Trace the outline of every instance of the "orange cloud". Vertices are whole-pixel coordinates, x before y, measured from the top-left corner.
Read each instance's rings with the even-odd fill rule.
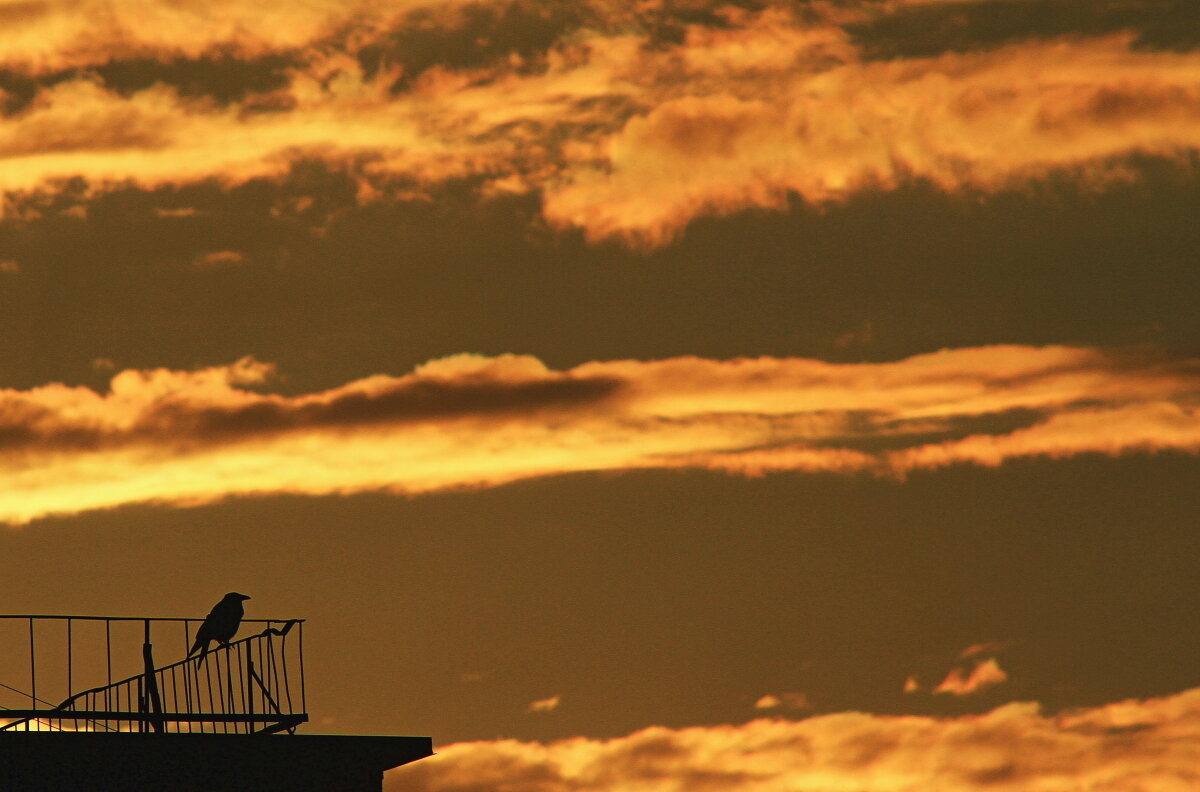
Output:
[[[528,707],[528,712],[534,713],[539,712],[549,712],[557,709],[561,701],[561,696],[556,695],[545,699],[536,700],[530,703]]]
[[[417,7],[437,5],[439,0],[305,0],[280,5],[255,3],[251,0],[2,0],[0,7],[5,33],[0,43],[0,64],[41,72],[103,63],[124,57],[177,55],[196,57],[217,50],[246,57],[270,52],[310,46],[352,23],[368,30],[382,26],[401,12]]]
[[[976,663],[975,667],[968,673],[964,673],[962,669],[956,668],[952,669],[944,680],[934,689],[933,693],[949,693],[956,696],[966,696],[1001,683],[1008,680],[1007,674],[993,657]]]
[[[754,707],[761,710],[786,708],[796,710],[806,710],[812,707],[807,695],[802,692],[790,692],[777,695],[769,694],[763,696],[756,700]]]
[[[756,358],[721,361],[689,357],[655,361],[606,361],[554,372],[533,357],[458,355],[426,363],[403,377],[374,376],[319,393],[284,396],[268,392],[274,367],[248,358],[231,365],[190,372],[159,370],[118,372],[107,393],[54,384],[28,390],[0,390],[0,520],[11,522],[138,502],[198,504],[236,495],[286,493],[331,494],[374,490],[404,493],[491,486],[525,478],[573,472],[659,468],[701,468],[746,475],[785,470],[901,476],[909,470],[955,464],[996,465],[1014,457],[1200,450],[1200,361],[1167,358],[1145,350],[999,346],[943,351],[888,363],[834,364],[805,359]]]
[[[980,655],[991,654],[997,653],[1005,648],[1005,644],[993,641],[989,641],[970,645],[960,653],[960,658],[966,659]]]
[[[593,25],[567,30],[533,57],[490,58],[469,66],[432,63],[410,74],[384,57],[380,69],[366,70],[357,55],[407,28],[405,12],[423,4],[401,0],[380,5],[312,0],[272,21],[246,0],[221,0],[227,14],[152,0],[123,4],[82,3],[91,15],[46,1],[0,49],[0,57],[30,70],[57,57],[101,64],[130,52],[251,55],[287,50],[294,65],[281,68],[281,86],[226,103],[184,96],[167,84],[120,91],[88,74],[41,87],[29,108],[0,120],[0,192],[35,190],[56,179],[84,176],[95,189],[129,181],[148,186],[210,178],[232,182],[282,174],[297,157],[318,157],[351,165],[362,180],[361,200],[384,200],[391,180],[429,184],[463,178],[479,180],[481,194],[540,193],[545,217],[553,226],[580,228],[592,239],[618,238],[640,245],[664,244],[697,216],[786,206],[790,195],[818,204],[920,178],[948,190],[1006,190],[1063,170],[1091,187],[1136,177],[1122,159],[1137,154],[1184,161],[1200,148],[1200,52],[1152,52],[1134,48],[1130,35],[1021,42],[986,51],[877,61],[865,60],[842,25],[869,8],[806,10],[769,7],[756,14],[725,9],[721,28],[680,22],[682,42],[651,42],[639,15],[668,12],[654,4],[587,3],[580,12]],[[462,26],[461,15],[449,13],[424,18],[424,24]]]
[[[502,788],[511,792],[564,792],[581,789],[609,792],[701,789],[716,792],[753,792],[782,789],[812,792],[834,789],[865,789],[896,792],[936,789],[942,792],[1037,789],[1052,792],[1099,789],[1115,792],[1192,789],[1200,780],[1195,764],[1200,746],[1200,690],[1189,690],[1166,698],[1127,701],[1060,716],[1044,715],[1034,703],[1010,703],[986,714],[948,718],[840,713],[794,721],[762,718],[745,724],[675,729],[652,727],[611,741],[576,738],[545,744],[507,740],[456,744],[438,749],[438,755],[385,775],[385,789],[419,792],[460,792]]]
[[[797,62],[777,71],[732,66],[719,81],[697,66],[689,75],[708,90],[669,91],[602,144],[601,166],[570,168],[567,179],[546,192],[546,216],[554,223],[583,227],[592,238],[620,237],[652,245],[667,241],[697,215],[727,213],[749,207],[782,208],[793,193],[813,203],[835,200],[865,189],[890,189],[912,178],[928,180],[949,191],[963,189],[1000,190],[1063,168],[1097,181],[1130,177],[1109,159],[1133,152],[1171,156],[1200,148],[1200,54],[1133,53],[1129,37],[1018,44],[983,52],[865,63],[842,47],[823,47],[815,66]],[[742,30],[747,50],[762,52],[790,45],[777,39],[774,25]]]
[[[199,269],[208,269],[235,266],[245,263],[246,255],[237,250],[218,250],[208,252],[202,255],[198,254],[193,260],[192,265]]]

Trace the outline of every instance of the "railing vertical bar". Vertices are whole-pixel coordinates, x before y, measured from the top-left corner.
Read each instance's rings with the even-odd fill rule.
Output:
[[[216,685],[220,706],[220,711],[223,715],[226,711],[225,706],[225,700],[221,677],[220,654],[219,650],[213,653],[214,657],[213,661],[216,665],[217,684]],[[223,724],[223,731],[227,732],[227,724]]]
[[[278,680],[274,678],[273,667],[272,667],[275,637],[276,636],[270,635],[266,643],[263,652],[263,661],[266,665],[266,669],[267,679],[266,686],[272,693],[272,698],[280,698],[278,688]],[[279,706],[277,702],[274,707],[279,711]]]
[[[189,679],[189,675],[190,663],[185,663],[182,667],[184,686],[184,698],[187,714],[192,714],[191,683]],[[184,651],[186,658],[189,647],[189,623],[186,619],[183,623]]]
[[[294,712],[290,688],[290,680],[287,671],[288,667],[287,658],[287,635],[282,636],[281,645],[281,652],[283,656],[283,671],[284,677],[283,684],[287,699],[288,715]]]
[[[303,644],[304,622],[298,623],[299,632],[298,636],[299,652],[301,699],[302,711],[307,714],[305,669]]]
[[[108,660],[108,685],[111,689],[113,685],[113,635],[112,628],[113,624],[112,619],[104,619],[104,655]]]
[[[271,639],[268,635],[255,642],[254,653],[258,663],[251,663],[251,668],[255,673],[259,675],[260,687],[267,687],[267,680],[261,676],[264,672],[263,657],[263,644]],[[262,693],[257,691],[252,685],[248,687],[252,698],[252,706],[256,706],[265,713],[269,710],[265,701],[262,697]],[[258,705],[253,704],[256,697],[258,700]],[[247,682],[254,682],[252,674],[251,679]]]
[[[207,665],[206,670],[210,691],[216,691],[212,698],[211,707],[211,713],[218,713],[222,711],[221,698],[219,666],[219,660],[214,652],[213,658]],[[215,721],[212,724],[212,732],[217,732],[221,727],[219,723]],[[214,675],[216,678],[215,684],[213,679]]]
[[[210,683],[216,691],[213,703],[213,713],[223,713],[224,709],[224,700],[221,685],[220,660],[218,652],[212,652],[212,658],[209,669]],[[222,729],[221,723],[214,722],[214,732]],[[215,684],[213,684],[212,676],[216,677]]]
[[[233,664],[235,659],[240,662],[240,657],[237,652],[231,650],[226,647],[226,686],[228,693],[228,705],[227,714],[233,714],[238,706],[235,696],[235,688],[233,682]],[[234,733],[239,732],[239,726],[236,722],[232,724]],[[237,689],[240,689],[240,684]]]
[[[241,670],[242,660],[240,651],[230,650],[228,659],[230,672],[227,679],[232,705],[232,712],[236,713],[240,709],[244,709],[244,702],[241,700],[244,693],[244,688],[240,683],[242,676]],[[237,667],[237,678],[239,682],[235,687],[234,680],[233,667],[236,661]],[[233,727],[235,733],[240,732],[240,724],[234,723]]]
[[[204,666],[206,686],[208,694],[208,712],[211,713],[215,710],[214,698],[212,689],[211,672],[210,664],[205,663]],[[211,727],[214,732],[217,730],[215,724]]]
[[[155,712],[156,718],[156,730],[160,733],[166,733],[169,731],[166,721],[162,716],[164,708],[163,703],[162,696],[164,689],[165,677],[166,671],[160,670],[156,670],[154,674],[157,697],[157,708]]]
[[[183,685],[183,703],[186,714],[192,714],[188,676],[188,665],[179,666],[179,672],[182,677]],[[182,731],[184,725],[180,724],[177,727],[177,731]],[[179,680],[175,680],[174,683],[178,689]],[[191,731],[190,724],[188,730]]]
[[[200,685],[201,670],[205,672],[204,677],[207,684],[207,668],[202,670],[198,662],[193,669],[193,676],[196,688],[196,700],[195,707],[198,714],[208,711],[211,707],[211,690],[209,690],[209,704],[208,709],[205,708],[204,699],[204,692]],[[206,731],[205,724],[201,723],[200,732]]]
[[[30,697],[31,699],[30,709],[37,709],[36,682],[36,666],[35,635],[34,620],[31,616],[28,621],[29,628],[30,648],[31,693]]]
[[[177,713],[180,712],[178,694],[177,673],[177,667],[172,666],[170,671],[171,675],[171,682],[172,704],[173,711]],[[179,723],[177,720],[176,725],[176,732],[179,732]]]
[[[245,649],[245,662],[246,668],[242,686],[243,694],[245,701],[245,711],[251,715],[254,711],[252,699],[253,691],[249,684],[251,680],[250,669],[252,669],[251,646],[247,643]],[[248,721],[248,730],[253,732],[253,724]]]
[[[185,711],[188,715],[193,714],[192,700],[191,663],[181,666],[183,678],[184,690],[184,701]]]
[[[219,671],[222,666],[219,665],[218,680],[218,684],[222,691],[222,710],[223,714],[230,714],[233,708],[232,695],[232,688],[230,670],[230,662],[227,649],[223,654],[223,664],[224,672]],[[225,721],[225,731],[227,734],[230,730],[230,725],[228,721]]]
[[[227,694],[227,714],[236,714],[239,705],[236,696],[236,691],[240,690],[240,685],[235,687],[234,682],[234,661],[239,660],[238,653],[226,648],[225,653],[226,670],[225,679]],[[239,730],[239,724],[235,723],[231,723],[231,730],[236,734]]]
[[[269,693],[272,689],[270,679],[270,669],[269,664],[266,659],[268,656],[268,648],[272,645],[273,637],[269,632],[263,641],[258,642],[257,648],[259,667],[266,674],[266,679],[263,685],[265,689],[261,691],[261,695],[260,699],[262,706],[262,710],[266,713],[268,701]]]
[[[247,715],[253,715],[255,711],[253,698],[255,693],[252,686],[254,673],[251,642],[247,642],[245,648],[245,655],[246,671],[244,676],[242,688],[244,692],[245,700],[245,710]],[[247,721],[247,733],[253,732],[254,728],[252,721]]]
[[[274,640],[275,636],[273,634],[268,637],[264,652],[265,656],[264,661],[266,664],[267,686],[274,694],[276,698],[280,698],[278,688],[278,680],[275,674],[274,663]]]
[[[67,667],[68,687],[68,699],[73,695],[73,641],[72,618],[66,619],[67,629],[67,637],[68,659]]]

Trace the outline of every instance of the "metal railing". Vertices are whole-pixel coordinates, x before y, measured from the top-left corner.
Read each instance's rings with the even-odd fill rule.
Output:
[[[259,632],[188,658],[187,653],[198,619],[78,616],[21,615],[0,617],[0,643],[7,651],[0,654],[0,731],[18,730],[243,733],[291,732],[307,719],[303,651],[303,619],[242,619],[242,630],[262,628]],[[153,638],[162,642],[172,623],[180,625],[184,659],[159,667],[155,665]],[[28,692],[5,682],[9,666],[28,664]],[[28,658],[20,661],[13,655],[21,642],[11,640],[14,625],[28,635]],[[65,675],[65,695],[57,705],[38,695],[39,682],[44,694],[50,686],[62,693]],[[140,623],[142,636],[140,658],[132,651],[129,631]],[[124,666],[128,675],[114,680],[114,659],[118,669]],[[92,680],[92,685],[77,689],[76,680]],[[114,641],[113,631],[126,633],[123,640]],[[60,622],[66,631],[50,626]]]

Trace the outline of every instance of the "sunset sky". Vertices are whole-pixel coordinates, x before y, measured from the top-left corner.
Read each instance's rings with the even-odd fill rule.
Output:
[[[202,616],[227,590],[248,593],[247,617],[305,617],[312,733],[431,735],[439,755],[388,776],[389,791],[626,792],[1195,790],[1200,780],[1200,100],[1200,3],[1180,0],[0,0],[0,613]]]

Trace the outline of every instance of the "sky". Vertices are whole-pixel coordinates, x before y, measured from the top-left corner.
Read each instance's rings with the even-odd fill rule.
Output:
[[[1189,0],[96,0],[0,0],[0,611],[201,617],[227,590],[248,593],[247,618],[305,617],[311,733],[432,735],[438,755],[387,775],[387,792],[618,792],[1184,790],[1200,785],[1200,537],[1194,527],[1200,499],[1200,7]]]

